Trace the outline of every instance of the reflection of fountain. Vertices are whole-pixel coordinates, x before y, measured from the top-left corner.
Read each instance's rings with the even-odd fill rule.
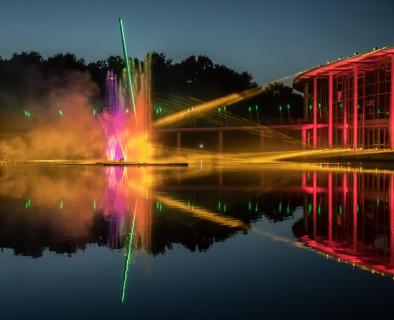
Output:
[[[150,243],[151,213],[151,201],[149,197],[149,179],[146,179],[146,170],[142,169],[135,169],[128,171],[127,167],[110,167],[107,171],[108,182],[107,187],[100,205],[104,213],[109,213],[115,217],[116,224],[116,228],[110,230],[114,232],[109,235],[109,239],[116,239],[123,237],[124,240],[122,246],[126,249],[121,294],[121,302],[123,303],[125,299],[129,266],[132,260],[134,246],[137,238],[145,249],[149,248]],[[128,223],[125,222],[127,218]]]

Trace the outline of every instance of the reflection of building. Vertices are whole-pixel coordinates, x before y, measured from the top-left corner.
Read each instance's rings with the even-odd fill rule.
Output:
[[[294,81],[294,87],[304,92],[304,117],[311,125],[305,125],[302,131],[303,142],[316,147],[337,147],[394,148],[394,47],[387,47],[362,54],[358,54],[319,66],[302,73]]]
[[[297,237],[308,245],[326,254],[331,255],[348,262],[358,264],[376,271],[394,274],[394,222],[394,175],[372,174],[360,174],[353,172],[338,174],[328,173],[324,174],[314,173],[303,174],[302,187],[305,195],[304,218],[294,225],[293,230]]]

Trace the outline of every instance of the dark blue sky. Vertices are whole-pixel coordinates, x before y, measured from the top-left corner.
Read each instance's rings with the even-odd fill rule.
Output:
[[[324,1],[305,1],[301,0],[275,1],[230,0],[226,1],[186,0],[164,0],[160,1],[146,0],[135,1],[119,0],[106,1],[78,0],[49,1],[41,0],[0,0],[0,56],[9,57],[14,51],[37,50],[45,56],[68,51],[88,60],[101,59],[113,54],[121,54],[121,48],[117,18],[121,15],[124,19],[130,56],[143,57],[147,51],[165,52],[168,57],[178,61],[192,54],[204,54],[221,63],[240,71],[246,70],[252,73],[257,81],[262,82],[276,79],[337,57],[350,54],[355,51],[366,51],[375,46],[394,45],[394,0]]]

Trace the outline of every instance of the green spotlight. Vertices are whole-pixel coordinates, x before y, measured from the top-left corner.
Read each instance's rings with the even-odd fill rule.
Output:
[[[63,109],[59,109],[59,114],[62,118],[64,115],[64,114],[62,110]]]

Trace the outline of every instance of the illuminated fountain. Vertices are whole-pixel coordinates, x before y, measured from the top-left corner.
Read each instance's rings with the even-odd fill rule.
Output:
[[[99,120],[104,130],[107,139],[106,156],[109,160],[118,161],[129,161],[146,162],[150,159],[149,133],[150,129],[151,91],[151,57],[149,54],[145,57],[144,61],[135,63],[128,57],[124,35],[122,20],[120,19],[121,34],[125,61],[125,68],[120,78],[111,70],[108,71],[106,79],[106,105],[103,113],[99,115]]]

